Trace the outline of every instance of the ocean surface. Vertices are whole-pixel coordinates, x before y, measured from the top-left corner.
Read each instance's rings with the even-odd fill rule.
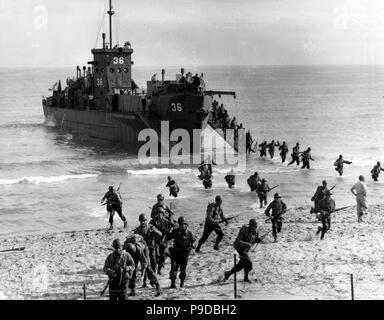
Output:
[[[384,194],[384,173],[379,182],[373,182],[369,172],[377,161],[384,161],[384,66],[319,66],[231,67],[216,67],[186,68],[187,71],[204,73],[207,89],[236,91],[237,99],[226,97],[222,99],[231,116],[235,116],[246,128],[250,128],[254,139],[286,141],[290,149],[298,141],[302,148],[311,147],[314,160],[309,171],[280,163],[278,156],[273,160],[261,159],[256,154],[248,156],[246,171],[236,177],[236,189],[229,190],[223,178],[229,168],[225,166],[214,166],[213,190],[204,190],[201,181],[196,178],[197,166],[141,166],[134,151],[121,150],[118,146],[55,128],[45,121],[40,99],[56,81],[75,75],[75,69],[0,69],[0,236],[100,228],[108,227],[108,215],[99,202],[109,185],[117,186],[121,183],[121,192],[124,201],[123,210],[130,226],[136,226],[139,213],[149,213],[158,193],[163,193],[177,215],[183,215],[193,222],[203,222],[207,203],[219,194],[223,196],[225,213],[229,215],[238,214],[248,217],[254,216],[263,221],[256,194],[250,192],[245,179],[256,170],[267,179],[270,186],[279,185],[277,189],[290,209],[311,206],[310,197],[324,178],[330,186],[337,185],[333,192],[337,207],[352,205],[356,202],[349,190],[360,174],[366,176],[369,204],[382,203]],[[133,77],[140,86],[144,86],[153,73],[161,74],[160,69],[134,67]],[[165,185],[168,175],[173,175],[182,190],[178,199],[170,199]],[[340,178],[332,165],[340,153],[346,159],[352,161],[353,165],[345,165],[344,176]],[[165,77],[172,80],[179,69],[167,68]],[[122,226],[122,222],[116,217],[116,226]]]

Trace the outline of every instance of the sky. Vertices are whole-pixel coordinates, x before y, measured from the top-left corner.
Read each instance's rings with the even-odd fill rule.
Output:
[[[384,64],[384,1],[380,0],[183,0],[114,0],[113,43],[130,41],[134,50],[133,58],[135,65],[146,66],[250,65],[372,64]],[[105,12],[107,0],[0,0],[0,67],[69,67],[85,64],[92,59],[90,49],[101,46],[101,32],[108,32],[108,18]]]

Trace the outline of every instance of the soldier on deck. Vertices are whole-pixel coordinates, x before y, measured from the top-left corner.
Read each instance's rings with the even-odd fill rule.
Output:
[[[104,196],[101,200],[101,204],[105,200],[107,200],[106,205],[107,203],[107,212],[108,212],[110,216],[109,215],[110,230],[114,229],[113,228],[113,217],[115,212],[117,212],[124,224],[124,228],[128,227],[127,226],[127,222],[125,217],[122,212],[122,203],[120,198],[117,192],[116,193],[113,187],[114,186],[109,186],[109,190]]]
[[[267,195],[270,190],[270,188],[267,183],[266,179],[262,179],[260,184],[258,186],[256,191],[259,199],[260,204],[260,208],[263,208],[263,204],[267,205]]]
[[[170,196],[177,197],[180,190],[180,189],[176,182],[169,176],[168,177],[168,184],[167,182],[166,187],[168,187],[170,192]]]
[[[247,182],[252,192],[256,190],[257,190],[258,186],[261,182],[261,180],[258,174],[258,172],[255,172],[254,175],[250,176],[247,180]]]
[[[186,270],[188,262],[188,258],[191,250],[195,248],[195,238],[191,231],[187,230],[188,224],[182,215],[178,220],[179,227],[174,229],[166,236],[166,240],[174,240],[173,245],[174,246],[169,249],[171,261],[171,270],[170,272],[171,288],[176,288],[176,279],[178,270],[180,267],[180,287],[184,286],[186,275]]]
[[[378,177],[379,177],[381,171],[384,171],[383,167],[382,169],[381,167],[381,163],[379,162],[377,162],[377,163],[373,168],[371,171],[372,178],[374,181],[378,181]]]
[[[320,200],[322,200],[325,196],[326,191],[328,190],[327,187],[327,181],[325,180],[323,180],[321,186],[318,186],[315,193],[311,199],[311,201],[314,201],[314,206],[316,207]]]
[[[343,174],[343,167],[344,163],[347,164],[352,164],[352,162],[344,160],[342,155],[339,155],[339,157],[334,163],[335,169],[339,174],[341,177]]]
[[[325,233],[330,229],[331,223],[331,214],[335,209],[335,203],[334,199],[331,198],[332,193],[328,190],[325,193],[325,197],[321,200],[320,200],[318,204],[315,208],[315,213],[319,213],[318,219],[319,218],[320,219],[322,223],[322,227],[319,227],[317,233],[318,235],[321,231],[321,236],[320,240],[323,240]]]
[[[278,192],[274,194],[274,199],[269,205],[265,211],[265,214],[269,217],[270,217],[272,224],[272,232],[274,239],[275,242],[277,242],[277,233],[280,233],[282,226],[282,222],[283,218],[282,216],[287,210],[286,204],[281,200],[281,197]],[[271,209],[272,213],[270,214]]]
[[[225,177],[226,182],[228,183],[228,187],[230,188],[234,188],[235,182],[235,174],[233,169],[230,170],[230,171]]]
[[[157,266],[157,258],[156,254],[158,250],[157,242],[156,240],[162,237],[162,235],[161,231],[157,229],[154,225],[150,224],[148,226],[146,217],[144,214],[140,214],[139,217],[140,226],[139,226],[135,229],[134,230],[134,234],[137,234],[143,237],[148,247],[150,264],[152,270],[156,270]]]
[[[283,141],[283,143],[278,149],[280,150],[280,154],[282,161],[282,163],[284,163],[286,159],[286,156],[288,152],[289,151],[288,146],[287,146],[285,141]]]
[[[233,273],[238,272],[244,269],[244,281],[251,283],[248,274],[253,269],[252,261],[248,254],[249,251],[254,244],[261,242],[259,235],[259,231],[257,225],[256,219],[252,219],[249,221],[249,225],[243,225],[234,243],[233,247],[238,253],[240,257],[240,261],[231,270],[224,273],[225,280],[227,280]]]
[[[287,164],[289,165],[293,164],[295,161],[298,166],[300,163],[300,157],[299,159],[300,153],[300,146],[298,142],[297,142],[295,146],[293,147],[291,157],[292,155],[292,161],[289,163]]]
[[[216,242],[214,246],[214,250],[219,250],[219,244],[222,239],[224,234],[220,226],[220,221],[226,219],[223,213],[222,204],[222,200],[220,196],[216,196],[215,203],[209,203],[207,207],[206,217],[203,234],[201,238],[198,243],[198,245],[195,251],[198,253],[201,247],[206,241],[210,235],[214,231],[217,235]],[[224,222],[228,225],[227,221]]]
[[[128,281],[129,281],[135,268],[135,264],[131,255],[123,250],[121,243],[119,239],[114,239],[112,246],[114,248],[114,252],[109,254],[104,263],[103,271],[108,275],[109,279],[109,300],[126,300],[127,298]]]

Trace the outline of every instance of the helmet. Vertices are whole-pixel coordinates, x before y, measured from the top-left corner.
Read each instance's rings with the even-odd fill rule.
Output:
[[[188,225],[188,224],[184,217],[182,216],[181,215],[178,219],[178,224],[180,225],[184,224]]]
[[[326,179],[325,181],[324,179],[322,182],[323,185],[326,185],[327,183]]]
[[[280,194],[279,193],[275,193],[274,196],[275,199],[281,198]]]
[[[311,151],[311,149],[312,148],[308,147],[308,151]]]
[[[364,176],[360,175],[359,178],[360,181],[365,181]]]
[[[164,200],[164,196],[162,194],[158,194],[157,197],[157,199],[163,201]]]
[[[379,162],[376,163],[378,164],[376,165],[381,166],[381,163]]]
[[[296,145],[299,146],[299,142],[297,142]]]
[[[251,220],[250,218],[249,224],[250,226],[254,226],[257,227],[257,223],[256,219],[252,218]]]
[[[114,186],[113,188],[113,186],[109,186],[108,190],[109,188],[109,191],[113,191]]]
[[[254,176],[257,176],[258,174],[258,172],[256,172],[255,171]]]
[[[145,215],[146,214],[140,214],[139,217],[139,222],[147,221],[147,219]]]
[[[264,178],[260,181],[262,182],[266,182],[266,179]]]
[[[221,203],[222,201],[222,199],[220,195],[218,195],[215,197],[215,201],[216,203],[219,202]]]
[[[120,241],[118,238],[114,240],[112,244],[112,247],[115,249],[121,248],[122,246]]]
[[[340,158],[344,157],[340,154],[339,157]]]

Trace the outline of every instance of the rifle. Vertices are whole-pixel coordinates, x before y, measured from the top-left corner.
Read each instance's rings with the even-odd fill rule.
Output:
[[[353,207],[353,205],[349,205],[351,206],[347,206],[333,210],[334,211],[329,212],[329,214],[337,212],[348,208]],[[321,212],[320,214],[322,214]],[[311,210],[312,212],[312,209]]]
[[[331,191],[336,187],[336,183],[335,185],[328,191]]]
[[[238,217],[239,216],[241,215],[237,215],[235,216],[229,217],[225,219],[220,220],[218,223],[218,224],[226,222]]]
[[[278,187],[280,185],[277,185],[271,188],[269,188],[268,192],[269,192]]]
[[[0,253],[6,252],[17,251],[24,251],[25,249],[25,247],[21,247],[19,248],[15,248],[11,249],[1,250]]]
[[[272,232],[272,230],[269,231],[265,233],[265,234],[260,237],[260,240],[263,240],[266,236]],[[257,242],[252,250],[250,250],[251,253],[255,251],[257,247],[260,242],[258,244]]]
[[[101,290],[100,296],[102,297],[107,289],[109,287],[110,283],[111,280],[109,280],[102,291]]]

